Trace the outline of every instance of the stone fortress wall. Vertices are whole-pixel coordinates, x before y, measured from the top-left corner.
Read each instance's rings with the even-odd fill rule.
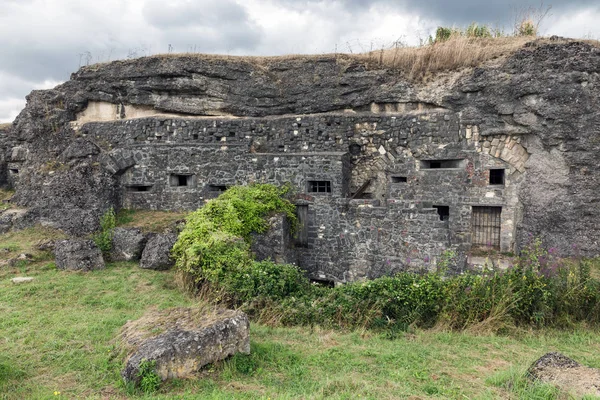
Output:
[[[148,116],[129,119],[128,114],[138,115],[133,107],[107,104],[87,106],[114,111],[105,114],[116,116],[93,122],[84,110],[76,123],[78,137],[92,141],[106,150],[99,162],[118,177],[123,207],[141,209],[195,209],[230,186],[264,182],[280,185],[290,183],[297,193],[299,207],[306,207],[301,222],[304,235],[297,239],[297,259],[292,259],[318,279],[344,282],[365,277],[370,278],[403,270],[433,269],[442,252],[450,248],[463,253],[471,248],[473,229],[473,207],[491,206],[501,210],[497,226],[498,236],[481,246],[510,253],[515,250],[515,231],[520,209],[517,191],[528,155],[517,136],[480,137],[477,125],[462,125],[457,114],[448,110],[415,104],[387,106],[373,105],[366,111],[260,118]],[[490,169],[500,173],[498,180],[490,182]],[[432,168],[431,161],[451,164]],[[320,193],[312,181],[325,185]],[[356,193],[364,185],[362,193]]]
[[[26,222],[51,225],[79,236],[97,228],[99,216],[109,207],[194,210],[232,185],[262,182],[293,185],[301,225],[287,261],[296,262],[316,279],[341,282],[374,277],[399,271],[433,269],[446,248],[463,255],[475,251],[518,252],[534,235],[566,255],[598,255],[600,236],[599,208],[600,200],[600,48],[577,41],[553,42],[535,42],[507,57],[470,70],[452,72],[429,83],[408,81],[397,71],[366,67],[359,61],[331,56],[275,59],[253,63],[244,60],[194,57],[153,57],[84,68],[64,84],[52,90],[31,92],[27,105],[10,129],[0,132],[0,183],[17,188],[12,202],[28,211],[18,215]]]

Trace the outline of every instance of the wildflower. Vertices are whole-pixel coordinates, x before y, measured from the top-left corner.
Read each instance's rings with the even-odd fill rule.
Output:
[[[60,391],[54,391],[54,396],[58,396],[62,393]]]

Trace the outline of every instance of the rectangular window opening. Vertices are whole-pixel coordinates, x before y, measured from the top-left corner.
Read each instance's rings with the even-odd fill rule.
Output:
[[[331,182],[329,181],[308,181],[308,192],[319,193],[331,193]]]
[[[193,175],[187,174],[172,174],[170,177],[170,185],[174,187],[181,187],[192,186],[193,179]]]
[[[153,185],[133,185],[135,186],[130,186],[128,187],[129,191],[134,192],[147,192],[151,190],[152,186]]]
[[[438,214],[441,221],[447,221],[449,220],[450,212],[449,206],[437,205],[433,205],[433,208],[436,208]]]
[[[489,184],[492,185],[504,185],[505,183],[505,170],[503,169],[490,169],[489,172]]]
[[[226,185],[216,185],[210,184],[212,185],[208,185],[208,187],[209,191],[214,192],[224,192],[230,187]]]
[[[399,176],[392,176],[392,183],[406,183],[407,181],[407,177]]]
[[[198,134],[193,134],[193,139],[196,140],[200,137],[199,136]]]
[[[472,206],[472,243],[473,247],[500,250],[501,218],[502,207],[484,206]]]
[[[421,160],[420,163],[421,169],[457,169],[462,168],[464,160],[460,159],[449,159],[445,160]]]
[[[10,172],[13,174],[19,174],[19,170],[14,168],[13,168],[9,170],[11,171]]]
[[[332,281],[324,279],[317,279],[311,278],[310,280],[311,284],[318,286],[326,287],[330,288],[334,288],[335,287],[335,283]]]

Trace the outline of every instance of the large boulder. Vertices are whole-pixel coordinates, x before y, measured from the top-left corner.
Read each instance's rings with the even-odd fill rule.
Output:
[[[145,269],[164,270],[169,269],[174,265],[174,261],[171,256],[171,251],[177,239],[177,235],[172,233],[165,234],[156,234],[149,239],[143,251],[140,263],[140,267]]]
[[[113,232],[112,245],[110,256],[111,261],[127,261],[140,260],[145,246],[147,242],[147,236],[142,233],[140,229],[136,228],[115,228]]]
[[[120,336],[121,344],[128,355],[125,367],[121,373],[126,382],[138,383],[140,364],[144,361],[155,362],[155,371],[162,380],[187,378],[206,365],[226,358],[239,352],[246,354],[250,353],[249,330],[249,322],[247,316],[240,311],[218,309],[214,310],[183,308],[177,308],[160,311],[150,312],[138,320],[128,322],[123,328]]]
[[[527,373],[529,378],[556,386],[562,391],[580,398],[589,395],[600,396],[600,370],[584,366],[572,359],[558,352],[551,352],[544,355],[532,364]]]
[[[92,240],[61,240],[56,243],[54,248],[56,265],[58,269],[67,270],[75,270],[90,271],[105,268],[105,264],[100,250]]]

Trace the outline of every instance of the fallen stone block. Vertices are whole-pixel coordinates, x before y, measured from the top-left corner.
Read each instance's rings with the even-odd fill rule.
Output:
[[[592,368],[584,366],[572,359],[560,353],[555,352],[551,352],[544,355],[532,364],[526,373],[530,379],[553,385],[557,387],[562,391],[570,394],[579,398],[589,395],[600,396],[600,369]]]
[[[16,278],[12,278],[11,280],[13,284],[19,284],[31,282],[35,279],[31,277],[14,277]]]
[[[140,267],[145,269],[162,270],[170,269],[174,265],[174,261],[171,256],[171,250],[177,239],[177,235],[169,233],[170,234],[156,234],[149,239],[143,251],[140,262]]]
[[[136,228],[115,228],[113,232],[112,245],[110,256],[110,261],[129,261],[140,260],[145,246],[147,242],[148,237],[142,233],[140,229]]]
[[[106,267],[100,250],[92,240],[61,240],[56,242],[54,251],[56,265],[58,269],[67,270],[77,270],[88,271],[102,269]]]
[[[155,362],[155,371],[162,380],[188,378],[207,364],[222,360],[239,352],[246,354],[250,353],[249,330],[249,322],[247,316],[242,311],[181,308],[150,312],[138,320],[128,322],[121,331],[120,341],[127,354],[126,365],[121,374],[126,382],[139,383],[139,374],[140,364],[145,361]]]

